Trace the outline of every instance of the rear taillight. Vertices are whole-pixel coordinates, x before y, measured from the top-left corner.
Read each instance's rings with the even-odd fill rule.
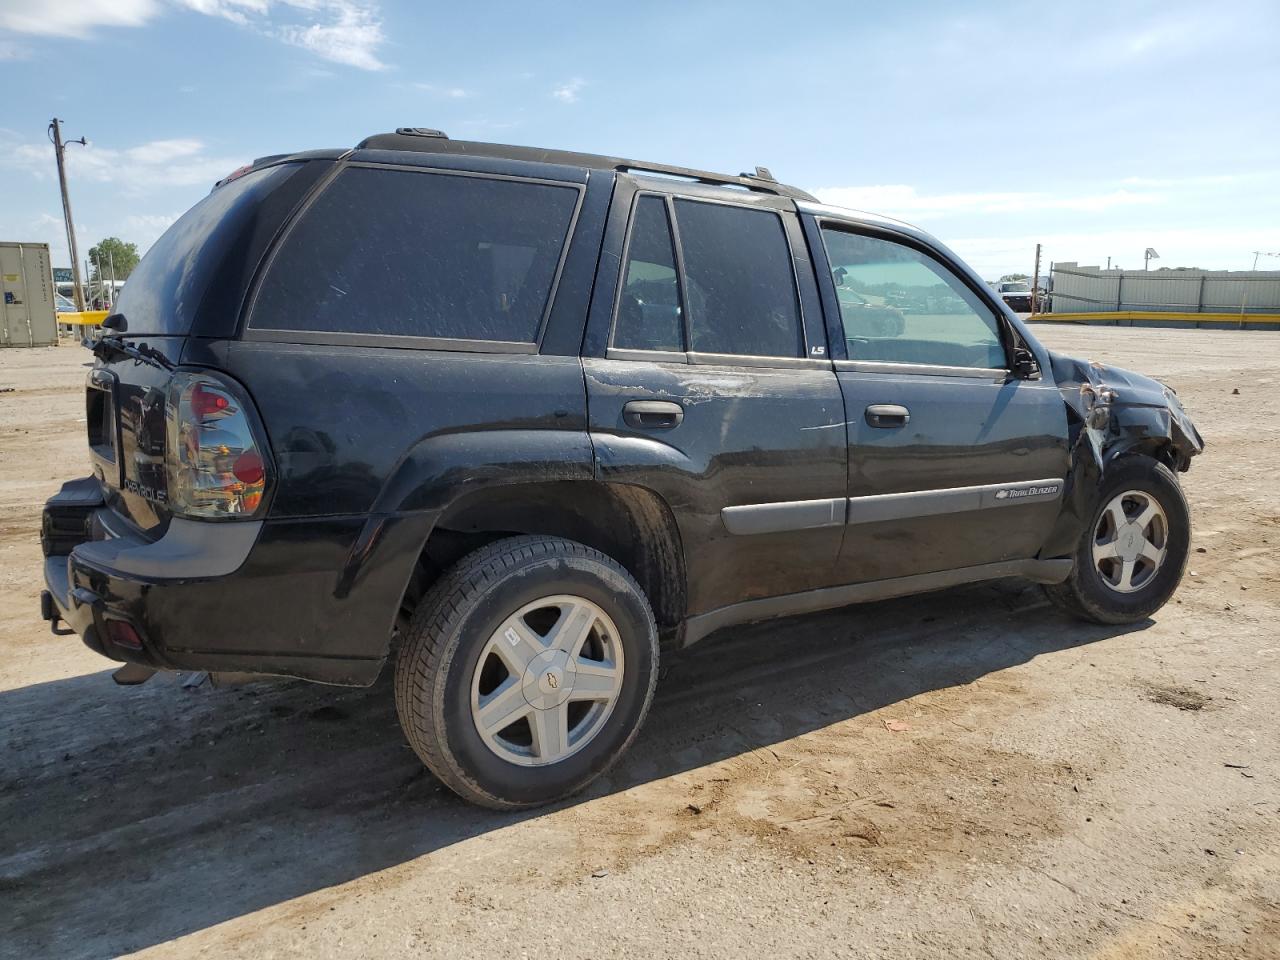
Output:
[[[178,371],[172,378],[167,404],[168,440],[166,451],[169,507],[177,514],[195,517],[250,517],[258,511],[265,494],[268,479],[266,461],[249,416],[237,390],[211,374]]]

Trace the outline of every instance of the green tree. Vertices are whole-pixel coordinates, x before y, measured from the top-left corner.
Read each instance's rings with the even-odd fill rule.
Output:
[[[115,280],[125,280],[138,264],[140,258],[136,244],[113,237],[109,237],[104,239],[90,249],[89,256],[92,278],[95,282],[100,279],[99,270],[103,273],[101,279],[107,280],[111,278],[113,267]]]
[[[1005,275],[1000,278],[1000,282],[1031,280],[1028,275],[1021,273],[1014,273]]]

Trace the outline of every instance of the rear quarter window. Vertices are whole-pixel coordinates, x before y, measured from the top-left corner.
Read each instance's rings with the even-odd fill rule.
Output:
[[[299,218],[269,266],[253,306],[250,329],[312,333],[526,343],[537,341],[580,195],[577,187],[473,175],[353,167],[343,171]]]

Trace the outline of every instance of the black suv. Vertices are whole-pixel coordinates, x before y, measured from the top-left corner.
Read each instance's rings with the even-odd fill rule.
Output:
[[[119,682],[140,682],[161,669],[285,675],[333,684],[371,685],[394,656],[396,706],[409,742],[434,773],[468,800],[505,809],[543,803],[580,789],[609,766],[636,735],[654,693],[660,642],[684,646],[729,625],[1001,577],[1028,577],[1073,613],[1109,624],[1143,619],[1167,601],[1183,573],[1191,531],[1176,475],[1203,446],[1171,390],[1150,379],[1049,353],[976,275],[928,235],[901,223],[824,206],[760,169],[737,177],[592,155],[452,140],[435,131],[407,128],[344,149],[267,157],[230,176],[167,231],[128,280],[88,377],[86,400],[92,475],[66,483],[44,508],[45,618],[117,662]]]

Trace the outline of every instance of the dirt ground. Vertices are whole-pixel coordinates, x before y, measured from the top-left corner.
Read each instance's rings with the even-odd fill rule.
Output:
[[[0,956],[15,957],[185,956],[308,957],[921,957],[1272,958],[1280,956],[1280,422],[1280,334],[1039,326],[1049,345],[1160,376],[1178,389],[1209,444],[1184,481],[1197,523],[1190,571],[1176,599],[1150,622],[1119,630],[1075,623],[1048,607],[1034,588],[1006,582],[735,629],[666,661],[652,717],[626,760],[582,799],[526,815],[497,815],[463,805],[423,771],[397,730],[389,682],[354,691],[291,683],[185,689],[173,675],[127,690],[111,683],[108,665],[73,638],[52,637],[38,618],[40,505],[62,480],[86,473],[82,388],[87,353],[75,347],[0,352],[0,744]]]

